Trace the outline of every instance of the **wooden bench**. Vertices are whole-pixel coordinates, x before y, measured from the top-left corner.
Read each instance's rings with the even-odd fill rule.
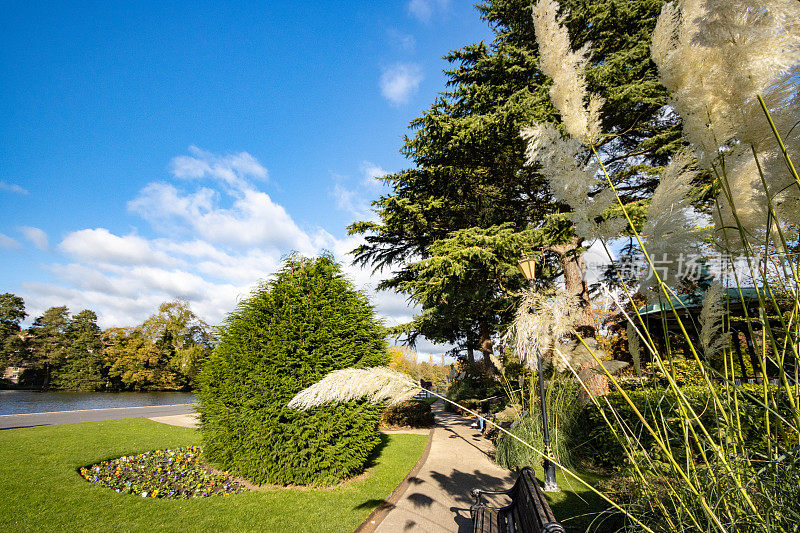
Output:
[[[488,491],[474,488],[471,493],[476,503],[470,509],[473,522],[473,533],[564,533],[564,529],[556,520],[546,500],[533,471],[530,467],[525,467],[520,472],[519,476],[511,489],[504,491]],[[508,495],[511,499],[511,504],[503,507],[492,507],[482,502],[483,494]]]

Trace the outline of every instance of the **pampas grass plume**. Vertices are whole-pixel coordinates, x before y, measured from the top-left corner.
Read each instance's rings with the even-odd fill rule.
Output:
[[[589,44],[576,51],[572,51],[568,32],[558,15],[559,4],[554,0],[541,0],[533,7],[533,20],[540,56],[540,66],[543,73],[554,80],[550,92],[551,100],[561,114],[562,121],[569,135],[588,144],[594,142],[599,138],[601,130],[599,112],[603,103],[602,99],[595,95],[588,96],[587,86],[584,72],[588,64],[589,54]],[[588,107],[584,102],[588,99]]]
[[[408,375],[386,367],[362,368],[364,369],[352,368],[342,369],[331,372],[320,381],[301,391],[287,404],[289,408],[297,410],[306,410],[326,404],[347,402],[358,399],[366,399],[372,403],[386,402],[390,405],[400,403],[411,398],[422,389],[410,380]]]
[[[728,334],[723,332],[723,318],[725,314],[723,295],[723,288],[719,283],[715,282],[707,289],[699,318],[701,326],[700,338],[705,356],[709,359],[720,352],[728,341]]]
[[[635,326],[630,322],[627,323],[627,336],[629,351],[631,355],[636,373],[638,377],[642,378],[641,365],[641,345],[638,332]]]
[[[541,293],[529,289],[523,295],[516,312],[513,322],[506,335],[517,356],[528,368],[533,368],[536,361],[537,348],[544,354],[552,349],[561,347],[563,338],[572,331],[579,308],[578,303],[578,298],[563,291],[559,291],[554,294]]]

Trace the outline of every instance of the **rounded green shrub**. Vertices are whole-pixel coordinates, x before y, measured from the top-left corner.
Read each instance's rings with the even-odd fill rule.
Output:
[[[431,404],[424,401],[412,400],[408,400],[397,405],[387,407],[384,411],[381,420],[381,425],[388,428],[397,427],[426,428],[433,426],[435,422],[435,418],[431,408]]]
[[[211,462],[258,484],[330,484],[362,472],[371,452],[380,441],[377,429],[382,409],[362,401],[330,405],[306,412],[290,410],[286,404],[299,391],[318,381],[331,371],[349,367],[368,367],[387,364],[388,360],[384,330],[375,318],[370,302],[344,278],[338,265],[330,256],[308,259],[294,255],[288,258],[273,280],[262,284],[228,316],[220,330],[219,345],[203,367],[198,394],[204,453]]]

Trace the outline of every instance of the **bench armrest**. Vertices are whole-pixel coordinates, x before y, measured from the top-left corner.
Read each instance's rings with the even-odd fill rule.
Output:
[[[509,495],[513,490],[513,486],[512,489],[505,490],[499,491],[494,491],[479,489],[475,488],[471,490],[471,495],[475,501],[475,505],[481,504],[482,497],[484,494],[501,495]]]

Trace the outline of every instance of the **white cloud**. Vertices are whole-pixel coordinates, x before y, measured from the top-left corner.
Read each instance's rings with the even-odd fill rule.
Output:
[[[10,183],[0,180],[0,190],[6,191],[18,194],[26,195],[29,194],[29,191],[18,185]]]
[[[257,189],[251,179],[262,180],[268,177],[267,169],[254,157],[246,152],[219,156],[193,146],[189,148],[190,154],[173,158],[170,171],[176,178],[185,179],[209,178],[228,187],[224,192],[204,186],[192,192],[182,192],[172,184],[160,182],[148,184],[128,206],[129,210],[139,215],[161,231],[196,236],[211,243],[242,248],[259,247],[287,248],[309,253],[313,250],[308,237],[295,223],[283,207],[273,202],[268,194]],[[223,202],[233,202],[229,207],[223,207]]]
[[[359,220],[363,220],[369,217],[369,203],[362,197],[358,191],[346,187],[339,183],[334,183],[333,195],[338,209],[348,212],[354,217]]]
[[[252,189],[241,190],[230,208],[221,208],[219,192],[204,187],[193,193],[183,193],[169,183],[151,183],[142,190],[137,198],[127,203],[129,209],[163,231],[174,231],[197,236],[212,243],[241,248],[269,246],[279,249],[292,249],[307,253],[313,250],[308,235],[299,228],[283,207],[273,202],[268,194]]]
[[[360,168],[363,177],[362,184],[374,190],[378,190],[382,188],[383,184],[379,179],[390,173],[381,167],[369,161],[363,161]]]
[[[272,276],[280,266],[283,257],[293,251],[315,256],[327,249],[340,262],[347,277],[372,298],[379,316],[390,326],[408,322],[412,315],[404,296],[389,292],[374,292],[380,277],[372,275],[371,269],[353,266],[349,252],[365,241],[360,235],[338,238],[321,228],[301,229],[284,209],[247,179],[259,176],[260,162],[241,156],[219,156],[195,150],[191,156],[173,159],[173,176],[188,185],[185,180],[210,177],[219,188],[196,185],[194,190],[180,191],[173,183],[152,183],[144,187],[136,198],[129,203],[129,209],[151,223],[155,236],[149,238],[136,233],[119,235],[105,228],[83,229],[67,234],[55,250],[65,256],[63,261],[46,266],[54,281],[47,283],[23,283],[21,293],[32,318],[54,305],[67,305],[73,313],[88,308],[98,313],[100,327],[136,326],[155,312],[160,303],[177,298],[189,299],[193,311],[212,324],[219,324],[258,283]],[[364,160],[358,178],[361,189],[375,191],[376,178],[387,172],[378,165]],[[12,239],[0,234],[0,246],[20,246]]]
[[[25,238],[40,250],[48,250],[49,248],[48,236],[44,231],[35,227],[23,226],[17,229],[23,234]]]
[[[407,8],[410,14],[422,22],[429,23],[434,12],[442,12],[446,10],[449,4],[449,0],[410,0],[407,5]]]
[[[19,248],[20,244],[14,239],[4,234],[0,233],[0,249],[12,249]]]
[[[333,174],[334,184],[332,194],[336,202],[337,208],[349,213],[358,220],[377,220],[376,214],[373,212],[371,202],[377,198],[379,194],[385,187],[379,179],[389,173],[377,164],[364,160],[360,166],[361,179],[358,184],[351,188],[346,185],[347,176]]]
[[[388,40],[393,46],[406,52],[413,52],[416,46],[416,41],[413,35],[403,33],[391,27],[387,32]]]
[[[393,105],[399,105],[408,102],[411,96],[418,88],[423,78],[419,65],[408,63],[397,63],[384,69],[380,79],[380,86],[381,92]]]
[[[176,177],[184,179],[197,179],[207,177],[221,181],[228,185],[237,189],[246,189],[251,187],[249,177],[266,180],[268,176],[268,170],[258,162],[256,158],[246,152],[219,156],[200,149],[195,146],[189,146],[190,156],[178,156],[172,159],[170,166],[172,174]]]
[[[151,265],[169,265],[177,263],[174,259],[162,252],[154,250],[148,240],[135,235],[117,236],[103,228],[81,230],[68,234],[58,246],[59,250],[81,261],[90,262],[103,262],[128,266]]]

